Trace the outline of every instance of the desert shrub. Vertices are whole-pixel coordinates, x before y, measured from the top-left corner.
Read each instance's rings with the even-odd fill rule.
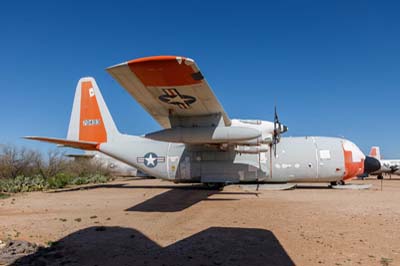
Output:
[[[104,183],[110,181],[112,178],[109,176],[108,176],[101,174],[95,174],[89,177],[90,184],[91,183]]]
[[[15,178],[22,175],[27,176],[32,176],[38,174],[40,170],[37,166],[40,161],[42,161],[42,157],[40,153],[36,151],[23,148],[18,149],[14,146],[6,145],[2,147],[0,154],[0,178]]]
[[[48,189],[57,189],[64,188],[71,185],[78,185],[98,183],[104,183],[110,181],[111,177],[99,174],[95,174],[90,176],[82,177],[75,177],[69,174],[59,173],[54,176],[50,178],[46,179],[39,175],[32,177],[18,176],[15,178],[0,179],[0,192],[9,193],[40,191]]]
[[[10,193],[36,191],[41,190],[63,188],[70,185],[80,185],[92,183],[103,183],[109,181],[111,177],[108,169],[99,161],[95,159],[74,160],[66,157],[64,153],[59,151],[49,151],[45,157],[39,152],[22,148],[19,149],[13,146],[4,146],[0,151],[0,192],[6,192]]]
[[[111,177],[100,174],[93,174],[95,175],[91,175],[83,177],[79,177],[79,176],[71,180],[71,185],[78,185],[89,184],[104,183],[110,181]]]
[[[47,179],[48,187],[52,189],[63,188],[72,183],[72,181],[74,178],[74,176],[70,174],[62,173],[57,173],[57,174]]]
[[[99,161],[95,159],[90,160],[84,159],[82,160],[74,160],[70,161],[66,169],[67,172],[79,177],[85,177],[92,176],[96,174],[107,176],[108,176],[110,175],[110,171]]]
[[[4,199],[9,197],[9,195],[8,194],[0,193],[0,199]]]
[[[23,192],[38,191],[46,189],[48,185],[45,179],[39,175],[34,176],[32,177],[28,177],[20,175],[15,178],[0,179],[0,192],[5,192],[12,193]]]
[[[47,152],[47,154],[46,159],[38,160],[36,162],[36,167],[40,174],[45,178],[49,178],[54,176],[67,170],[69,164],[73,161],[68,158],[65,157],[65,153],[58,150],[51,150]]]

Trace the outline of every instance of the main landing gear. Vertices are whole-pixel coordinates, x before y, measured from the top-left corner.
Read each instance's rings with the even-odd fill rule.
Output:
[[[330,183],[331,186],[344,185],[345,185],[345,184],[344,180],[337,180],[339,181],[334,181]]]
[[[204,183],[204,185],[205,185],[207,189],[214,190],[222,190],[225,185],[225,183]]]

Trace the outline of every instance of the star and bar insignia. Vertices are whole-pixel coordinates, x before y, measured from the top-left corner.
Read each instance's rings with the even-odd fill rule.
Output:
[[[192,96],[188,95],[184,95],[180,94],[177,90],[173,88],[174,89],[163,89],[164,94],[158,97],[161,101],[169,104],[176,105],[180,108],[183,109],[187,109],[191,107],[189,106],[195,102],[196,102],[196,98]]]
[[[144,157],[137,157],[137,162],[140,163],[144,163],[145,166],[151,168],[152,168],[156,167],[158,163],[164,163],[165,161],[165,157],[163,156],[156,156],[158,155],[152,152],[149,152],[144,155]]]

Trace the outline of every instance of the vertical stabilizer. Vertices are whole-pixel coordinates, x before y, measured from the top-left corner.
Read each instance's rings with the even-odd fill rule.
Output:
[[[380,150],[379,146],[375,146],[371,147],[370,153],[369,155],[374,158],[380,160],[381,160],[381,157]]]
[[[119,134],[117,129],[100,91],[94,78],[90,77],[85,77],[80,79],[76,88],[75,96],[73,104],[67,137],[68,140],[81,141],[87,141],[101,143],[109,142],[112,139]]]

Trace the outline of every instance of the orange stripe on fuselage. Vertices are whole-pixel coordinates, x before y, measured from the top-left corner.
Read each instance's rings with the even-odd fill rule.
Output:
[[[150,57],[136,59],[128,62],[128,65],[130,69],[140,80],[145,86],[157,87],[170,86],[177,86],[190,85],[194,84],[201,83],[201,80],[195,80],[192,76],[195,72],[191,66],[185,63],[186,58],[180,56],[180,64],[176,56],[154,56]]]
[[[79,140],[83,141],[102,142],[107,142],[107,136],[103,121],[96,97],[94,93],[93,86],[90,81],[85,81],[81,83],[81,100],[80,117]]]
[[[343,181],[344,180],[350,179],[357,176],[363,174],[364,170],[364,160],[362,160],[359,162],[353,162],[353,158],[352,151],[350,150],[346,150],[343,148],[344,153],[345,173],[343,177]]]

